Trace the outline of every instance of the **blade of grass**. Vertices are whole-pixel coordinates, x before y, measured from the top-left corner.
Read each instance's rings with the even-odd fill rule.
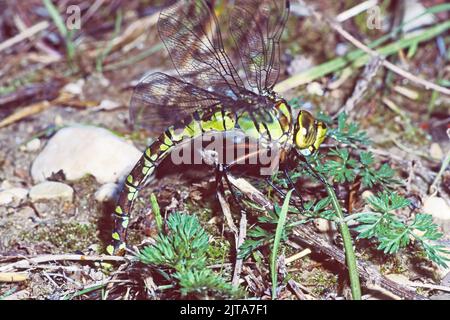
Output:
[[[68,30],[64,22],[63,18],[56,7],[51,0],[43,0],[43,2],[52,19],[53,23],[54,23],[65,42],[66,46],[68,61],[72,62],[75,55],[75,46],[72,40],[73,33]]]
[[[103,71],[103,63],[105,59],[109,54],[113,47],[114,39],[119,35],[121,28],[123,15],[121,10],[119,10],[116,16],[115,25],[114,31],[112,37],[108,43],[106,47],[99,55],[96,60],[96,68],[97,72],[102,73]]]
[[[16,291],[17,291],[17,288],[13,288],[11,289],[10,289],[0,295],[0,300],[4,300],[11,295]]]
[[[153,213],[154,213],[156,223],[158,231],[159,232],[163,231],[162,230],[163,222],[162,217],[160,213],[160,208],[156,197],[154,193],[152,193],[150,197],[151,204]]]
[[[310,173],[321,181],[325,187],[336,215],[337,221],[336,221],[339,225],[340,231],[342,238],[346,260],[346,264],[348,271],[352,296],[353,300],[361,300],[361,289],[358,270],[357,267],[357,261],[353,246],[353,241],[342,209],[333,187],[328,182],[323,174],[313,169],[310,164],[309,167]],[[318,159],[312,158],[314,166],[317,166]],[[308,157],[305,162],[309,163]]]
[[[284,230],[286,219],[287,214],[289,207],[289,203],[291,195],[293,190],[290,190],[287,194],[283,203],[280,213],[275,234],[275,237],[272,251],[271,260],[271,267],[272,289],[272,300],[276,299],[277,293],[276,295],[277,283],[277,268],[276,263],[278,254],[278,250],[280,245],[282,234]]]
[[[349,274],[350,284],[352,295],[353,300],[361,300],[361,290],[359,276],[357,268],[356,259],[355,253],[353,249],[353,243],[351,235],[347,224],[344,219],[344,215],[334,190],[328,183],[325,184],[327,192],[331,199],[332,205],[340,221],[339,225],[341,234],[343,241],[344,248],[346,259],[346,263],[348,270]]]
[[[71,300],[76,297],[101,289],[107,285],[107,283],[102,283],[104,284],[95,285],[76,292],[69,296],[69,295],[64,298],[64,300]]]
[[[104,68],[105,71],[111,71],[126,67],[130,65],[134,64],[140,61],[165,48],[163,43],[158,43],[152,47],[126,60],[120,61],[116,63],[106,65]]]

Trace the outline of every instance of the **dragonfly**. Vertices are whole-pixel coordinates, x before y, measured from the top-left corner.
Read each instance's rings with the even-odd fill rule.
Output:
[[[146,148],[142,156],[126,178],[113,213],[114,225],[111,244],[105,250],[110,254],[122,255],[126,248],[126,237],[133,203],[141,189],[165,158],[184,143],[211,134],[222,134],[248,137],[258,142],[262,150],[277,148],[280,155],[287,155],[293,150],[308,154],[317,150],[326,137],[326,124],[314,118],[307,110],[299,110],[296,115],[287,101],[273,90],[280,73],[280,39],[288,19],[290,6],[288,0],[236,0],[230,13],[228,28],[234,43],[232,56],[227,53],[212,2],[204,0],[189,1],[183,0],[161,11],[157,25],[158,31],[178,74],[174,76],[158,72],[143,77],[134,90],[130,104],[130,117],[133,124],[161,132],[158,138]],[[287,157],[280,156],[281,164]]]

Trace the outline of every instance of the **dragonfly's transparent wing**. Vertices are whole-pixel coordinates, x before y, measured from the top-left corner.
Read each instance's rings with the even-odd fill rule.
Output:
[[[151,131],[160,131],[177,122],[183,120],[198,110],[221,108],[221,109],[239,113],[239,112],[248,111],[256,121],[263,121],[267,116],[266,108],[263,107],[264,103],[268,103],[264,97],[259,97],[249,92],[247,96],[240,99],[236,99],[203,89],[177,78],[161,73],[153,73],[143,78],[135,88],[130,103],[130,118],[133,124],[139,128],[145,128]]]
[[[271,90],[277,82],[280,70],[280,38],[284,29],[289,13],[289,0],[237,0],[230,18],[230,30],[233,37],[243,65],[245,70],[248,83],[251,87],[257,89],[259,93],[264,93],[267,89]]]
[[[162,73],[153,73],[143,78],[135,88],[131,99],[130,108],[130,118],[133,124],[139,127],[148,128],[154,130],[161,130],[177,121],[184,119],[187,115],[192,114],[195,110],[203,108],[212,107],[219,104],[221,97],[215,94],[179,79]]]
[[[195,0],[181,0],[174,5],[162,11],[158,23],[159,34],[169,53],[175,67],[183,79],[205,89],[211,88],[217,92],[237,98],[244,89],[244,83],[237,73],[230,59],[225,52],[217,18],[208,2]]]
[[[181,80],[162,73],[155,73],[143,78],[134,91],[130,108],[131,120],[135,125],[153,130],[161,130],[198,110],[216,106],[237,112],[248,110],[257,122],[265,117],[266,106],[272,106],[265,96],[256,94],[246,89],[230,59],[225,52],[216,16],[207,1],[199,0],[182,0],[162,11],[158,23],[158,29],[162,40],[167,48],[174,65],[181,77]],[[264,55],[266,72],[250,73],[254,68],[251,64],[251,59],[242,59],[251,85],[257,77],[268,76],[267,81],[275,83],[274,74],[278,75],[279,63],[278,43],[286,18],[280,18],[273,27],[268,27],[269,36],[257,38],[255,28],[259,27],[259,23],[269,23],[265,10],[273,10],[263,5],[263,13],[250,18],[246,11],[259,8],[254,1],[250,0],[247,7],[246,1],[238,1],[234,13],[246,14],[249,19],[250,28],[245,30],[241,20],[236,20],[240,28],[233,30],[236,42],[242,41],[243,49],[239,48],[240,55],[252,54],[254,50],[273,48],[277,54],[272,53],[273,59],[269,61]],[[262,45],[252,45],[255,40],[260,38]],[[254,17],[259,19],[257,24],[251,21]],[[250,32],[249,37],[243,36],[246,31]],[[262,84],[257,88],[263,88]]]

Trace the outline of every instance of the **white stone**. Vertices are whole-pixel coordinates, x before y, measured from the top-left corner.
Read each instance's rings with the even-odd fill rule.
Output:
[[[96,111],[104,110],[108,111],[116,109],[121,107],[123,105],[120,103],[115,101],[104,99],[106,100],[102,100],[100,104],[97,106],[95,108]]]
[[[40,149],[41,145],[41,140],[37,138],[35,138],[31,140],[25,145],[25,150],[29,152],[34,152]]]
[[[287,68],[287,72],[291,75],[299,74],[300,73],[305,71],[314,66],[314,63],[312,59],[304,56],[302,55],[298,55],[294,57],[294,58],[291,62]]]
[[[364,200],[368,200],[369,198],[374,196],[373,192],[369,191],[371,190],[366,190],[362,193],[362,197]]]
[[[65,125],[65,120],[60,116],[62,115],[56,115],[53,122],[54,122],[54,125],[57,126],[61,127]]]
[[[0,190],[5,190],[13,188],[14,186],[10,181],[6,180],[4,180],[0,185]]]
[[[437,143],[432,143],[430,146],[430,148],[429,153],[432,158],[439,161],[443,159],[444,155],[442,150],[439,144]]]
[[[423,211],[428,214],[432,215],[434,222],[440,226],[442,230],[446,234],[450,232],[450,208],[444,199],[436,196],[432,196],[425,199],[423,206]]]
[[[338,43],[336,46],[335,51],[336,55],[341,56],[345,55],[348,51],[349,47],[348,44],[344,43]]]
[[[337,230],[336,228],[336,224],[332,221],[321,218],[318,218],[314,219],[314,225],[318,231],[320,233],[326,235],[326,236],[330,242],[333,241],[333,240],[336,235]]]
[[[32,201],[44,200],[59,199],[65,200],[72,201],[73,197],[74,190],[69,186],[63,183],[59,182],[50,181],[46,181],[41,183],[34,186],[30,189],[29,196]]]
[[[432,25],[436,23],[436,17],[432,13],[428,13],[424,14],[427,8],[418,0],[406,0],[404,5],[405,9],[403,20],[408,23],[404,25],[402,29],[406,33],[411,32],[411,34],[414,34],[422,32],[421,28],[423,27]],[[420,15],[422,15],[418,18],[415,18]]]
[[[105,129],[91,126],[78,125],[61,129],[48,143],[32,164],[31,173],[35,182],[41,182],[55,173],[61,170],[64,172],[66,179],[71,181],[79,179],[89,174],[94,176],[98,182],[103,184],[111,182],[117,182],[126,176],[141,156],[141,152],[132,145]]]
[[[322,86],[320,83],[316,82],[312,82],[308,84],[306,89],[308,93],[313,95],[322,96],[324,95],[324,91]]]
[[[117,184],[113,183],[108,183],[103,185],[99,188],[99,189],[95,194],[95,200],[98,202],[107,202],[115,199],[116,196],[119,190],[119,186]]]
[[[1,192],[0,193],[0,206],[2,206],[10,204],[12,201],[13,203],[13,195],[7,191],[3,191]]]
[[[326,233],[332,231],[333,229],[332,222],[328,220],[321,218],[317,218],[315,219],[314,220],[314,224],[318,231],[322,233]]]
[[[71,83],[67,84],[62,90],[66,92],[75,95],[81,95],[83,92],[83,87],[85,83],[85,80],[83,79],[79,79],[78,81]]]
[[[24,188],[10,188],[12,189],[5,190],[0,192],[0,205],[7,205],[13,202],[13,201],[17,201],[19,202],[27,197],[28,193],[28,190]]]

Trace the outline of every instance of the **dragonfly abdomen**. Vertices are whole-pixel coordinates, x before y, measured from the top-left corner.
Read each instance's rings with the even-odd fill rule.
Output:
[[[126,178],[115,209],[115,226],[112,236],[114,243],[106,248],[110,254],[119,253],[125,249],[126,232],[129,222],[132,205],[144,183],[153,174],[160,163],[181,143],[199,137],[209,132],[226,132],[234,130],[239,130],[249,137],[269,143],[274,140],[284,144],[291,136],[290,109],[280,109],[278,105],[265,111],[265,117],[256,119],[253,115],[246,111],[238,113],[225,110],[220,107],[208,110],[200,110],[195,112],[188,118],[166,129],[164,133],[159,136],[157,140],[147,147],[143,154],[130,173]]]

